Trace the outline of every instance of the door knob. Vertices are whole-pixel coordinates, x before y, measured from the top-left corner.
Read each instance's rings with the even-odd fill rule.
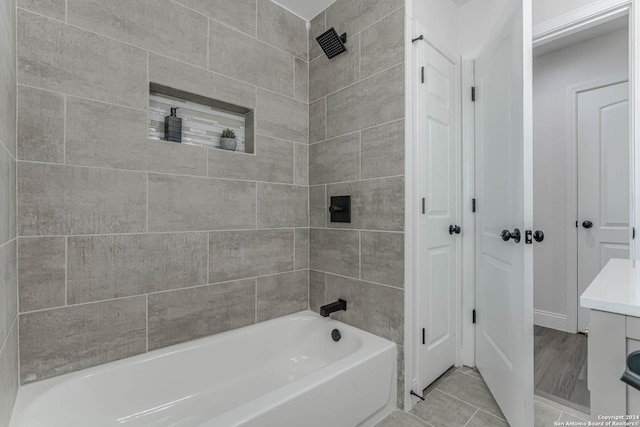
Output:
[[[593,227],[593,223],[590,221],[584,221],[582,224],[583,228],[588,229],[592,228]]]
[[[520,231],[517,227],[512,233],[508,230],[503,230],[500,236],[504,242],[508,241],[512,238],[515,243],[519,243],[521,239],[521,233]]]
[[[449,234],[453,235],[454,233],[456,234],[460,234],[461,232],[461,227],[457,225],[450,225],[449,230]]]
[[[536,230],[533,234],[533,239],[537,242],[542,242],[544,239],[544,232],[540,230]]]

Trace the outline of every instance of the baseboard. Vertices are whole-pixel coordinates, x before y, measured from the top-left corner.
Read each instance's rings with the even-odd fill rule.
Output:
[[[541,310],[534,310],[534,325],[541,326],[547,328],[554,329],[571,333],[567,327],[567,316],[562,314],[554,313]]]

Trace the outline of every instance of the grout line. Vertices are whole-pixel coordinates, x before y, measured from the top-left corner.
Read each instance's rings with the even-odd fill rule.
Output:
[[[65,306],[68,306],[68,259],[69,261],[68,252],[68,236],[64,236],[65,244]]]
[[[211,233],[207,232],[206,236],[207,240],[206,242],[207,248],[207,254],[206,275],[206,279],[207,283],[210,283],[210,270],[211,262],[210,253],[211,237]]]
[[[397,178],[403,178],[406,176],[404,175],[390,175],[392,176],[379,177],[359,179],[357,179],[349,181],[344,181],[332,182],[313,184],[309,186],[330,185],[347,184],[365,182],[379,180],[385,180]]]
[[[146,231],[148,234],[149,230],[149,201],[150,197],[149,188],[149,172],[147,172],[146,177]]]
[[[362,131],[359,131],[359,150],[358,154],[359,160],[358,158],[359,174],[359,180],[362,180]]]
[[[418,415],[411,412],[405,412],[405,414],[406,414],[413,417],[420,421],[421,423],[425,423],[428,427],[434,427],[434,425],[423,419],[418,416]]]
[[[177,177],[199,179],[204,180],[248,183],[259,183],[273,185],[282,185],[300,187],[308,187],[305,185],[296,184],[292,183],[276,182],[242,179],[236,179],[220,177],[211,177],[203,175],[193,175],[145,170],[141,170],[118,168],[99,166],[91,166],[71,164],[66,164],[27,160],[17,160],[18,163],[31,164],[46,165],[62,167],[70,167],[116,171],[141,174],[148,174]],[[375,180],[380,178],[371,178]]]
[[[5,348],[12,331],[18,321],[18,313],[14,318],[9,329],[7,334],[4,338],[2,344],[1,346],[0,344],[0,353],[2,353],[3,352]]]
[[[476,410],[469,419],[464,425],[464,427],[468,426],[468,425],[475,416],[478,413],[479,409],[476,409]]]
[[[257,278],[254,278],[254,324],[258,322],[258,300],[257,296],[258,292]]]
[[[360,83],[370,79],[388,71],[394,68],[405,64],[404,59],[399,62],[368,76],[360,80],[358,80],[348,85],[329,93],[325,94],[324,97],[328,97]],[[317,102],[317,99],[311,100],[310,98],[309,103]]]
[[[67,95],[63,93],[63,160],[62,164],[66,164],[67,160],[66,156],[67,154],[67,114],[68,116],[67,110],[68,106],[67,105]]]
[[[329,138],[328,139],[326,134],[324,139],[320,141],[310,142],[308,145],[310,146],[333,140],[353,134],[357,132],[361,132],[374,129],[380,127],[392,124],[398,123],[405,120],[404,116],[403,118],[397,119],[387,122],[380,123],[373,126],[367,127],[357,130],[352,131]],[[326,131],[326,120],[325,122],[325,133]],[[326,113],[326,103],[325,105],[325,115]]]
[[[402,288],[390,285],[372,281],[368,280],[363,280],[356,277],[348,276],[331,272],[328,272],[314,269],[314,271],[317,271],[325,274],[325,278],[327,274],[328,275],[361,282],[374,285],[381,286],[392,289],[402,291],[404,291],[404,288]]]
[[[118,297],[95,300],[77,303],[66,306],[56,306],[22,312],[20,315],[25,315],[55,310],[65,309],[74,307],[85,306],[93,304],[99,304],[108,302],[139,298],[146,296],[163,294],[217,286],[237,282],[255,280],[259,279],[306,271],[309,269],[305,268],[303,269],[296,269],[263,275],[233,279],[220,282],[209,283],[185,287],[136,294]]]
[[[150,295],[146,294],[146,342],[146,352],[150,351],[149,350],[149,296]]]
[[[35,239],[55,237],[87,238],[91,237],[130,236],[139,236],[154,235],[173,234],[206,233],[254,232],[263,231],[287,231],[295,229],[297,227],[276,227],[272,228],[263,228],[225,229],[212,229],[196,230],[174,231],[153,231],[145,232],[145,231],[126,233],[113,233],[91,234],[65,234],[41,235],[19,236],[20,239]],[[11,242],[10,240],[2,245],[0,245],[0,248]]]
[[[359,270],[358,277],[359,280],[362,280],[362,231],[358,229],[358,246],[359,244],[358,251],[358,266]]]

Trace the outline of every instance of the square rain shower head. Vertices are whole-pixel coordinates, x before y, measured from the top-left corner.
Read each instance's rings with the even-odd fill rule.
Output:
[[[345,45],[347,38],[346,33],[341,36],[338,35],[334,27],[332,27],[324,33],[317,37],[316,39],[326,55],[330,59],[334,58],[334,57],[347,51]]]

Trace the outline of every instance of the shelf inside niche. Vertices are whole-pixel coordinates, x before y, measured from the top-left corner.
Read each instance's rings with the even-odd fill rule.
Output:
[[[253,153],[255,145],[254,124],[255,117],[254,111],[248,108],[196,94],[154,83],[150,83],[149,91],[148,134],[149,139],[165,140],[164,129],[164,118],[170,114],[170,108],[178,107],[177,116],[182,118],[182,144],[203,146],[215,149],[220,149],[220,137],[222,130],[229,128],[235,132],[237,143],[236,152]]]

